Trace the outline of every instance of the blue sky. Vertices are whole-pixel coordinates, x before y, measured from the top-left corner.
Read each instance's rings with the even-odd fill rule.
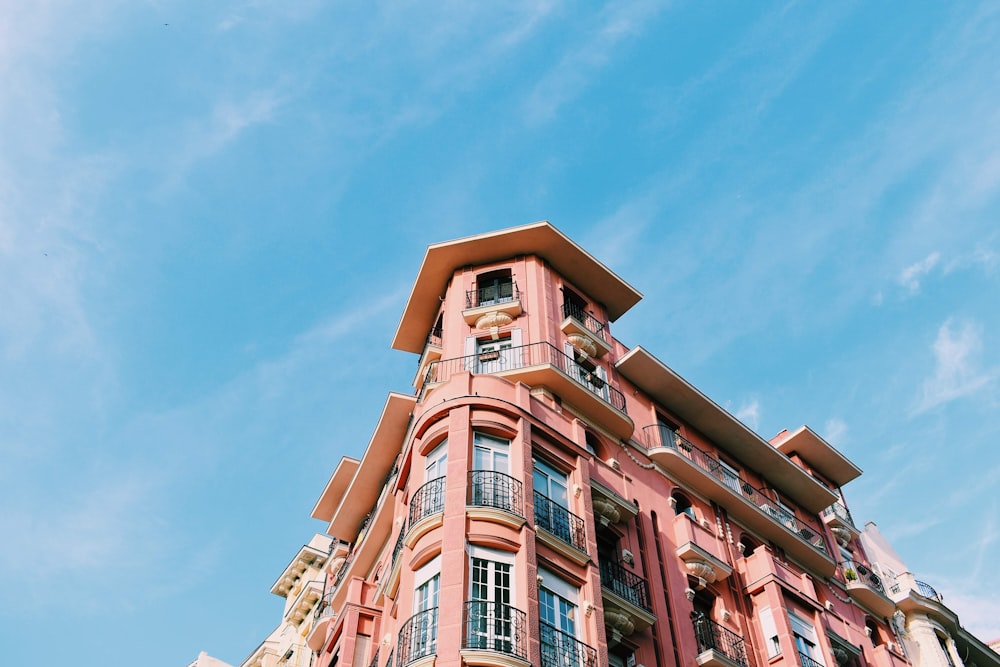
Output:
[[[203,650],[237,665],[278,621],[282,602],[267,590],[301,544],[324,526],[307,515],[339,457],[362,453],[388,390],[408,391],[417,360],[388,346],[425,247],[429,243],[548,218],[647,295],[612,331],[627,345],[642,344],[766,437],[807,422],[866,471],[845,490],[856,520],[874,519],[920,578],[936,587],[972,631],[1000,638],[1000,506],[1000,309],[1000,13],[985,4],[621,2],[587,7],[555,1],[391,3],[0,0],[0,524],[0,642],[9,661],[164,667],[185,664]]]

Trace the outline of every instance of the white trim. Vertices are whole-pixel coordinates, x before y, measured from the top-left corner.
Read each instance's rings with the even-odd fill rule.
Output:
[[[539,582],[539,586],[572,603],[578,607],[580,596],[580,589],[566,581],[557,575],[540,567],[538,573],[540,578]]]
[[[441,568],[441,555],[439,554],[415,571],[413,588],[415,590],[432,579],[434,577],[440,574]]]
[[[471,558],[478,558],[513,565],[515,562],[515,554],[508,552],[466,543],[466,553]]]

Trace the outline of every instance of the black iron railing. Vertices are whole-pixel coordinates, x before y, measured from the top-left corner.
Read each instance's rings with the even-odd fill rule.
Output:
[[[699,448],[675,431],[661,423],[643,428],[648,448],[664,447],[674,449],[704,471],[721,482],[736,494],[753,504],[774,521],[782,525],[817,550],[825,554],[829,553],[822,535],[807,526],[769,497],[761,490],[740,479],[734,472],[726,468],[712,455]]]
[[[526,613],[507,604],[485,601],[468,601],[464,603],[463,620],[463,648],[497,652],[518,657],[527,660],[527,648]]]
[[[400,529],[392,554],[390,569],[394,569],[398,557],[402,550],[407,526],[404,521],[404,525]]]
[[[535,490],[534,495],[535,525],[582,552],[586,552],[586,537],[584,520]]]
[[[375,653],[372,658],[370,662],[368,667],[377,667],[379,656],[379,649],[376,649]]]
[[[841,563],[844,578],[849,583],[859,581],[868,587],[884,595],[885,591],[880,578],[866,566],[864,564],[849,560]]]
[[[440,477],[426,483],[414,493],[409,505],[409,514],[408,525],[411,527],[416,523],[426,517],[443,512],[445,495],[445,477]]]
[[[810,656],[804,653],[799,652],[799,656],[802,666],[803,667],[823,667],[822,663],[814,659]]]
[[[602,587],[612,592],[629,602],[650,612],[649,594],[648,585],[645,579],[625,568],[617,562],[602,559],[599,563],[601,582]]]
[[[438,347],[442,347],[442,341],[443,331],[441,327],[435,327],[429,332],[426,343]]]
[[[603,399],[621,412],[626,413],[624,395],[612,386],[594,370],[590,370],[579,364],[571,357],[549,342],[540,342],[499,350],[493,350],[479,354],[432,362],[428,367],[424,385],[443,382],[456,373],[467,371],[479,374],[497,373],[542,365],[551,365],[578,383]]]
[[[316,607],[314,613],[314,618],[316,622],[324,618],[335,616],[335,610],[332,605],[334,595],[335,591],[328,591],[323,597]]]
[[[413,661],[436,653],[438,611],[436,607],[413,615],[404,623],[399,632],[396,654],[400,665],[405,665]]]
[[[835,503],[823,510],[823,516],[835,516],[845,523],[856,528],[852,517],[848,508],[841,503]]]
[[[917,591],[920,595],[940,601],[944,599],[933,587],[926,583],[915,579],[915,583],[917,587]]]
[[[515,281],[502,281],[485,286],[472,290],[466,291],[466,308],[470,308],[511,302],[520,300],[520,294]]]
[[[393,667],[393,664],[395,656],[394,652],[390,652],[389,656],[387,659],[385,667]]]
[[[606,324],[600,321],[577,305],[569,302],[564,302],[562,308],[563,318],[572,317],[582,324],[588,330],[593,333],[605,342],[610,342]]]
[[[523,505],[522,486],[520,481],[510,476],[500,472],[481,470],[469,471],[469,481],[467,497],[467,503],[471,506],[484,506],[502,510],[523,518]]]
[[[718,624],[701,614],[693,614],[692,621],[699,648],[699,653],[709,650],[718,651],[734,662],[745,667],[748,665],[746,653],[744,639],[739,635]]]
[[[597,653],[595,649],[570,635],[543,621],[540,621],[541,659],[541,667],[597,667]]]

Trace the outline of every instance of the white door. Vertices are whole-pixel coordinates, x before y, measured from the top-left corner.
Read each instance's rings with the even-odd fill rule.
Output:
[[[468,648],[494,650],[509,654],[513,651],[515,639],[514,616],[511,605],[512,599],[511,564],[474,556],[471,560],[470,598],[467,621],[467,636]]]

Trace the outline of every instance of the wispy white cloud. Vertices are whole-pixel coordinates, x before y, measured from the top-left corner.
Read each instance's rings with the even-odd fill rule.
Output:
[[[844,442],[848,432],[848,426],[841,418],[830,418],[825,422],[823,436],[827,441],[839,448]]]
[[[761,411],[760,401],[756,398],[752,398],[742,403],[736,411],[734,416],[750,428],[756,432],[759,427]]]
[[[612,58],[616,49],[629,39],[641,33],[647,22],[662,9],[661,3],[644,0],[631,2],[614,3],[606,7],[597,20],[597,24],[582,43],[574,45],[555,65],[542,76],[523,104],[524,120],[530,125],[539,125],[555,118],[560,108],[574,99],[590,86],[593,78]]]
[[[912,295],[920,291],[920,282],[931,270],[937,266],[940,260],[940,252],[934,251],[924,258],[904,268],[900,273],[896,281],[907,290]]]
[[[971,395],[989,386],[997,377],[996,371],[990,371],[979,368],[979,356],[982,346],[982,332],[980,327],[973,321],[959,322],[949,319],[939,327],[937,336],[932,346],[935,363],[934,372],[922,383],[921,394],[914,408],[914,413],[920,413],[945,403]]]

